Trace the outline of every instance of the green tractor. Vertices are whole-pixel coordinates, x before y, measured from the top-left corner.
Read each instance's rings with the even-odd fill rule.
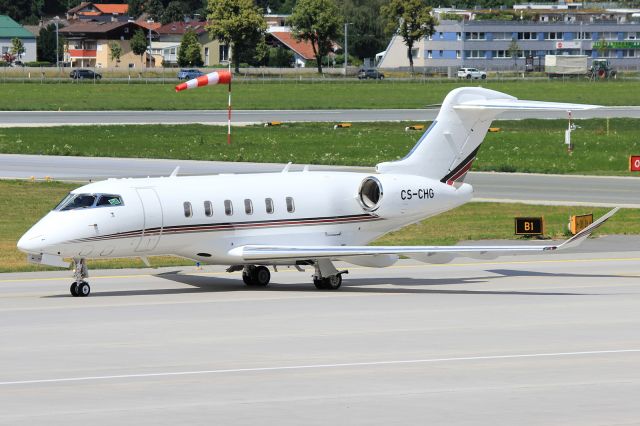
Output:
[[[594,80],[601,79],[599,80],[610,79],[615,79],[617,74],[615,69],[611,68],[610,63],[608,59],[593,59],[591,67],[589,68],[588,75],[590,80]]]

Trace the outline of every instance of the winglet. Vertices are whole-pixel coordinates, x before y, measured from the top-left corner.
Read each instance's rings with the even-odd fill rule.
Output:
[[[576,234],[572,237],[557,246],[551,246],[546,249],[551,250],[559,250],[571,248],[575,247],[579,245],[586,239],[599,227],[603,224],[617,212],[621,208],[617,207],[601,217],[596,221]]]

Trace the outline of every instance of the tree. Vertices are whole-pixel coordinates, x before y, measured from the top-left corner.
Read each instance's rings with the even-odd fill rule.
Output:
[[[334,39],[338,38],[343,21],[339,11],[334,0],[299,0],[296,5],[290,18],[290,23],[292,27],[294,37],[298,40],[304,40],[311,43],[317,66],[318,72],[322,74],[322,58],[328,54],[331,50]]]
[[[521,50],[521,49],[516,40],[517,39],[512,39],[508,49],[508,52],[511,58],[513,59],[514,63],[514,69],[518,68],[517,67],[517,60],[518,54]]]
[[[146,37],[144,33],[141,29],[137,29],[130,41],[130,45],[133,53],[140,56],[141,64],[143,64],[143,56],[147,49],[147,41]]]
[[[345,21],[350,23],[348,30],[348,52],[352,55],[361,58],[374,58],[377,53],[385,49],[387,44],[387,39],[384,33],[384,23],[380,15],[380,8],[387,0],[341,0],[342,13]]]
[[[192,29],[188,29],[185,33],[182,39],[179,50],[177,59],[179,67],[194,66],[202,66],[203,62],[200,49],[201,47],[196,34]]]
[[[431,8],[424,3],[424,0],[392,0],[387,4],[382,6],[380,10],[381,14],[386,22],[386,28],[389,33],[395,33],[402,37],[407,47],[407,54],[409,61],[411,74],[414,74],[413,51],[413,47],[415,43],[424,37],[433,35],[437,21],[431,14]]]
[[[162,15],[161,22],[163,25],[167,24],[171,22],[183,21],[185,13],[185,5],[180,1],[171,1],[167,6],[164,11]]]
[[[144,4],[144,0],[128,0],[128,15],[133,18],[136,19],[143,13]]]
[[[57,61],[62,60],[64,51],[64,40],[62,36],[58,36],[58,47],[57,52],[59,56],[56,61],[56,29],[55,24],[50,24],[47,26],[41,28],[37,39],[37,57],[38,61],[43,61],[55,64]],[[63,25],[59,23],[59,28],[63,28]]]
[[[10,41],[12,42],[12,46],[10,50],[13,55],[17,57],[18,61],[19,59],[20,61],[21,55],[25,53],[25,48],[23,42],[18,38],[14,38]]]
[[[207,27],[211,37],[219,40],[223,43],[233,46],[233,51],[232,58],[234,62],[235,71],[239,72],[241,54],[252,49],[263,41],[266,30],[266,24],[258,7],[254,5],[253,0],[209,0],[208,7],[209,12],[208,17],[209,23]]]
[[[144,11],[149,15],[149,17],[156,22],[161,22],[164,11],[164,6],[161,0],[150,0],[145,3]]]
[[[116,67],[117,67],[123,52],[122,48],[118,42],[117,41],[113,41],[109,43],[110,55],[111,60],[116,62]]]
[[[278,46],[279,47],[270,48],[269,51],[267,61],[267,66],[272,67],[278,67],[280,68],[291,67],[294,61],[294,56],[292,52],[288,49]]]

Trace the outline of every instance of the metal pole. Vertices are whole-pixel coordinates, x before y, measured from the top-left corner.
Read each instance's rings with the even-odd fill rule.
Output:
[[[344,23],[345,29],[345,36],[344,57],[344,73],[345,77],[347,76],[348,58],[348,27],[349,23]]]
[[[54,19],[54,21],[56,28],[56,68],[57,66],[59,72],[59,26],[58,19],[57,15]]]
[[[153,57],[152,52],[152,38],[151,29],[149,29],[149,67],[151,67],[151,62]]]
[[[231,100],[231,62],[229,57],[228,65],[228,69],[230,77],[228,87],[228,127],[227,144],[230,145],[231,143],[231,111],[232,107]]]

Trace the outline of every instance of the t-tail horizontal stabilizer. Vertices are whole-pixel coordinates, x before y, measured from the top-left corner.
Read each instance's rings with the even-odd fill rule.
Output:
[[[458,256],[470,256],[487,253],[510,253],[539,252],[561,250],[575,247],[581,243],[593,232],[617,212],[620,208],[615,208],[587,227],[569,239],[558,245],[521,245],[499,246],[284,246],[250,245],[238,247],[230,250],[229,254],[247,262],[276,261],[289,260],[293,261],[326,258],[347,260],[353,256],[398,255],[410,256],[422,261],[429,262],[428,257],[414,255],[431,255],[435,259],[443,256],[434,256],[445,253],[449,255],[444,257],[451,258]]]

